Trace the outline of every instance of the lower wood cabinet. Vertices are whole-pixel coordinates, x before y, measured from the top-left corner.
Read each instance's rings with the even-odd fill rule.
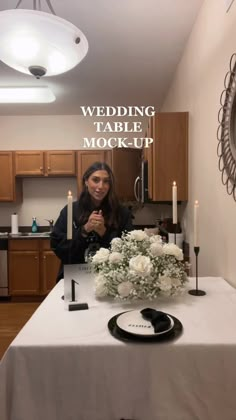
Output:
[[[56,283],[56,279],[60,264],[60,260],[56,256],[50,248],[50,239],[9,239],[9,253],[8,257],[9,263],[9,294],[12,296],[34,296],[47,295]]]

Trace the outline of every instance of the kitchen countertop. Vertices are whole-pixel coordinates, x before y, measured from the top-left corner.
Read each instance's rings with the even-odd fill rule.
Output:
[[[44,238],[49,239],[50,237],[50,232],[39,232],[35,233],[27,232],[20,232],[17,234],[13,234],[6,232],[0,232],[0,239],[35,239]]]
[[[39,228],[39,232],[35,233],[31,233],[31,227],[29,226],[22,226],[24,227],[19,227],[19,231],[20,230],[18,234],[12,234],[11,231],[11,227],[0,227],[0,238],[17,239],[30,239],[34,238],[36,239],[45,238],[49,239],[50,237],[50,231],[49,231],[47,226],[42,226]],[[134,225],[134,229],[142,229],[146,228],[155,227],[155,225]]]
[[[23,239],[46,238],[50,238],[50,232],[39,232],[35,233],[29,232],[20,232],[17,234],[13,234],[9,233],[8,236],[9,239]]]

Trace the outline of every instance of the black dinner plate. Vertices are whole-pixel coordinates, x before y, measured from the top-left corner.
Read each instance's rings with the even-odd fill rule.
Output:
[[[111,334],[116,338],[122,341],[129,342],[140,342],[144,343],[151,342],[161,342],[175,339],[180,336],[183,330],[183,326],[181,322],[176,318],[172,315],[168,314],[173,320],[174,324],[173,328],[169,331],[160,335],[154,336],[134,335],[130,333],[124,331],[119,328],[116,322],[117,318],[122,314],[129,311],[125,311],[114,316],[108,321],[108,328]]]

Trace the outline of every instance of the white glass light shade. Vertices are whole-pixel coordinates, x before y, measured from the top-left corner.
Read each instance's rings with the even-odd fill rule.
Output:
[[[39,87],[0,87],[0,103],[50,103],[55,101],[55,96],[51,90],[46,86]]]
[[[9,66],[23,73],[30,74],[29,67],[34,66],[46,69],[46,76],[52,76],[63,73],[73,68],[84,58],[88,51],[88,43],[86,38],[82,32],[75,26],[69,22],[52,14],[33,10],[17,9],[0,11],[0,60]]]

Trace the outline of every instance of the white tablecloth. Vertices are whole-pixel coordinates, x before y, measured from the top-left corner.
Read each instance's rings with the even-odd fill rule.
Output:
[[[199,287],[206,291],[208,295],[201,297],[192,296],[187,293],[181,297],[157,300],[151,303],[138,302],[134,304],[97,301],[93,296],[91,281],[88,282],[88,298],[89,310],[68,312],[64,308],[64,302],[60,299],[63,292],[63,281],[59,282],[15,339],[5,354],[0,367],[0,420],[118,420],[122,419],[147,420],[223,420],[236,420],[236,291],[222,278],[199,278]],[[184,327],[183,333],[176,341],[159,343],[138,344],[121,342],[111,336],[107,327],[108,320],[117,313],[134,308],[143,308],[147,306],[166,311],[181,320]],[[195,280],[190,280],[189,288],[194,288]]]

